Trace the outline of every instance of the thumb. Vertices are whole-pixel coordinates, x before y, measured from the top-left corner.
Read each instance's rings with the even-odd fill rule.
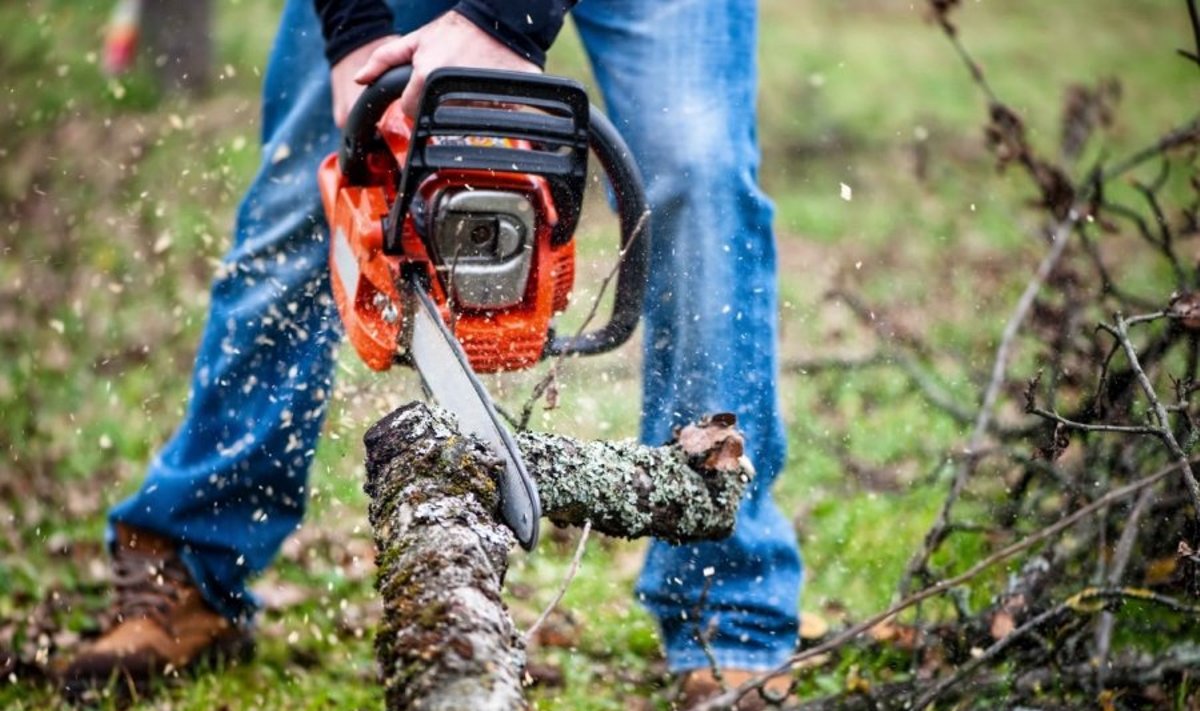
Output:
[[[425,76],[423,73],[414,71],[413,75],[401,97],[400,102],[403,113],[407,116],[414,119],[417,115],[419,108],[419,103],[423,93],[425,81]]]
[[[354,77],[354,81],[360,84],[370,84],[386,71],[394,67],[410,63],[418,44],[418,33],[414,32],[386,42],[375,49]]]

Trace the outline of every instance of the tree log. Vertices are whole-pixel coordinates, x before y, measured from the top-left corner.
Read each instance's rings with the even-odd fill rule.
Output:
[[[524,671],[524,646],[499,596],[514,538],[496,517],[499,500],[496,480],[503,467],[477,439],[462,435],[450,414],[412,402],[380,420],[366,433],[368,509],[377,547],[378,587],[385,608],[376,637],[376,648],[388,709],[467,709],[483,711],[525,708],[520,682]],[[537,480],[546,514],[557,523],[574,524],[591,519],[596,530],[627,537],[653,535],[677,542],[724,536],[732,529],[739,500],[753,473],[743,453],[743,443],[731,416],[718,416],[680,431],[673,443],[658,449],[629,443],[581,442],[560,436],[524,433],[517,440],[533,477]]]
[[[377,549],[377,586],[384,604],[383,617],[376,634],[376,650],[388,709],[481,710],[524,708],[520,680],[524,664],[522,642],[500,598],[507,552],[515,539],[494,515],[499,501],[494,458],[480,441],[460,435],[453,418],[415,402],[387,416],[367,431],[367,493],[371,499],[369,514]]]

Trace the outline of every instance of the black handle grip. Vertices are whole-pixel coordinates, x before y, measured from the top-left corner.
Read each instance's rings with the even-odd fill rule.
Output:
[[[412,77],[412,66],[398,66],[387,71],[365,89],[349,113],[345,127],[339,158],[339,165],[343,174],[351,185],[361,186],[365,184],[370,176],[367,159],[369,155],[385,149],[375,127],[389,106],[401,97]]]

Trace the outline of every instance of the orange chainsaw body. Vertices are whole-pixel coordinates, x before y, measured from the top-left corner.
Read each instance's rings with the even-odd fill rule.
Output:
[[[384,223],[397,196],[397,185],[409,147],[412,125],[396,103],[387,109],[377,127],[390,155],[371,156],[369,181],[353,186],[341,172],[337,153],[327,157],[320,167],[318,180],[330,231],[330,263],[332,291],[348,339],[367,366],[380,371],[388,369],[401,353],[408,307],[401,284],[401,274],[414,268],[422,271],[444,319],[463,348],[472,368],[480,373],[524,369],[538,362],[545,351],[553,315],[566,308],[574,277],[574,239],[555,245],[551,234],[560,217],[545,179],[536,175],[495,171],[442,169],[428,176],[418,185],[419,204],[435,209],[438,202],[461,191],[489,190],[519,194],[533,207],[532,259],[520,302],[494,310],[463,307],[453,294],[452,264],[437,264],[411,213],[404,215],[401,236],[402,254],[384,254]]]

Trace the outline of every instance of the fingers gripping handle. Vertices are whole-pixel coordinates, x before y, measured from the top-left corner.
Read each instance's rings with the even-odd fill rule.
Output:
[[[412,78],[412,66],[400,66],[390,69],[365,89],[353,107],[348,117],[339,156],[339,163],[342,173],[351,185],[364,185],[370,178],[368,159],[370,154],[384,149],[378,136],[376,126],[389,106],[400,98]]]

